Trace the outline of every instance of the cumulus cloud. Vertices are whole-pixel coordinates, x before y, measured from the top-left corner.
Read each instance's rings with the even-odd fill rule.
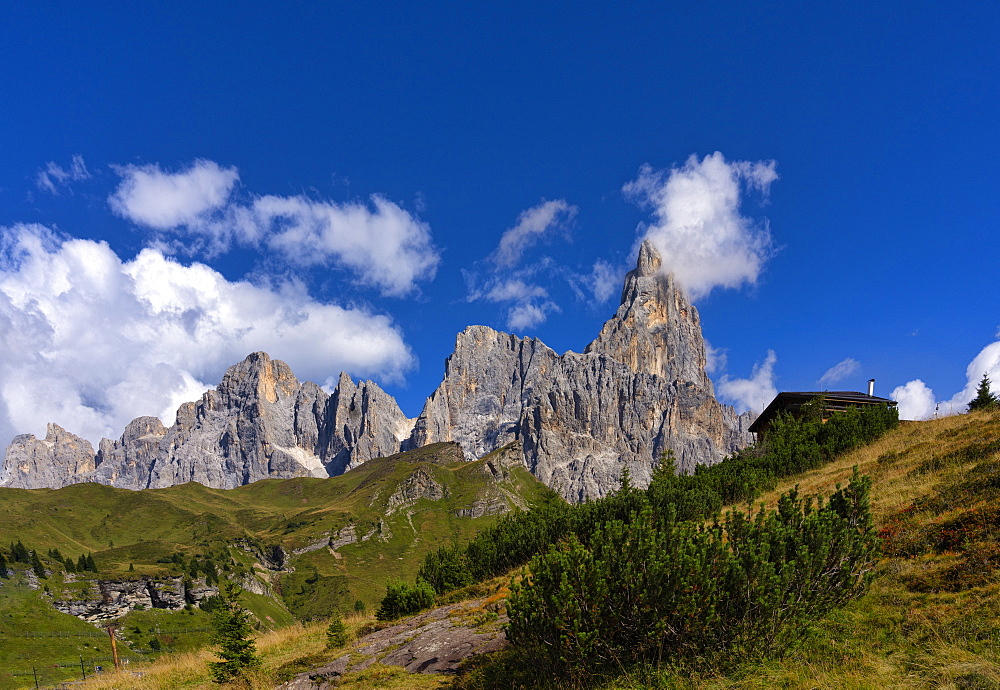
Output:
[[[855,359],[848,357],[843,360],[826,371],[820,378],[818,382],[822,385],[827,385],[837,383],[857,374],[861,369],[860,363]]]
[[[510,268],[518,264],[524,251],[546,234],[563,227],[577,214],[578,207],[568,204],[564,199],[543,202],[520,213],[515,226],[505,231],[497,247],[491,256],[492,261],[500,268]]]
[[[936,400],[933,390],[927,387],[921,379],[915,379],[894,389],[890,397],[899,401],[900,418],[917,420],[930,418],[937,408],[942,415],[959,413],[967,411],[967,405],[975,397],[978,386],[984,374],[993,382],[993,391],[1000,391],[1000,340],[986,345],[973,359],[966,368],[966,385],[949,399]]]
[[[515,331],[533,327],[543,322],[547,317],[547,311],[544,305],[539,306],[528,303],[524,303],[513,306],[509,311],[507,322],[509,328]]]
[[[287,197],[265,196],[253,201],[250,217],[269,248],[279,252],[292,263],[298,265],[315,265],[333,262],[350,268],[366,282],[379,286],[386,295],[403,295],[414,289],[417,280],[433,277],[440,258],[432,244],[429,226],[419,221],[396,204],[376,194],[371,200],[372,208],[360,203],[339,204],[311,200],[304,197]]]
[[[777,391],[774,380],[774,366],[777,360],[774,350],[769,350],[763,363],[754,364],[750,378],[744,379],[733,379],[727,375],[720,378],[717,385],[717,389],[721,398],[734,405],[738,412],[749,410],[762,411],[767,404],[777,395]]]
[[[92,178],[81,155],[77,154],[72,156],[69,167],[65,168],[54,162],[48,162],[45,167],[36,174],[36,185],[40,190],[55,194],[59,194],[59,188],[68,186],[72,182],[82,181]]]
[[[187,169],[175,173],[165,172],[156,164],[143,166],[129,165],[114,168],[123,179],[109,199],[112,211],[137,224],[160,230],[165,230],[182,226],[203,226],[209,214],[221,208],[227,203],[239,177],[236,167],[223,168],[213,161],[197,160]]]
[[[915,379],[902,386],[896,387],[891,394],[891,399],[896,400],[898,404],[897,408],[901,419],[912,420],[921,420],[928,419],[933,416],[936,410],[936,401],[932,390],[921,379]]]
[[[230,282],[210,267],[196,263],[187,267],[148,247],[132,260],[122,260],[106,243],[62,237],[41,226],[19,225],[0,229],[0,345],[6,354],[0,361],[0,439],[5,441],[17,433],[44,434],[46,422],[54,421],[96,443],[102,436],[117,437],[126,423],[139,414],[157,415],[170,425],[178,403],[194,399],[221,379],[226,367],[259,349],[288,362],[301,379],[321,382],[343,370],[355,376],[371,376],[386,381],[399,380],[414,364],[414,357],[390,318],[361,309],[320,303],[311,298],[302,284],[289,280],[261,286],[242,281]]]
[[[191,250],[213,255],[229,250],[234,244],[266,250],[295,267],[336,266],[352,271],[362,283],[377,286],[384,295],[402,296],[416,289],[416,281],[433,278],[440,258],[431,238],[430,228],[396,204],[378,195],[373,195],[369,204],[359,202],[337,203],[296,196],[261,195],[239,200],[233,192],[240,178],[236,168],[224,168],[211,161],[200,160],[180,172],[164,172],[158,165],[116,167],[123,180],[108,200],[114,211],[135,224],[174,236],[197,239],[196,243],[161,241],[160,247]]]
[[[766,196],[770,186],[778,178],[775,161],[727,161],[721,153],[717,152],[700,159],[692,155],[683,166],[666,171],[657,171],[647,165],[640,168],[638,178],[624,186],[624,192],[639,203],[652,209],[653,221],[645,229],[645,237],[651,240],[663,258],[662,270],[672,273],[693,300],[706,296],[715,287],[738,287],[744,283],[755,284],[770,252],[771,240],[766,223],[754,221],[740,213],[745,189],[755,190]]]

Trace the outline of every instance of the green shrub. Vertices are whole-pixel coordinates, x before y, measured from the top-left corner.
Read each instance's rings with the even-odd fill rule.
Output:
[[[699,658],[723,665],[776,654],[794,644],[814,618],[862,593],[872,574],[876,549],[868,503],[869,480],[855,476],[847,488],[838,490],[826,504],[801,499],[794,491],[782,496],[777,511],[748,514],[733,512],[711,525],[678,520],[674,509],[655,515],[648,505],[628,522],[613,520],[594,530],[587,545],[574,535],[531,561],[526,578],[514,585],[507,606],[510,621],[506,635],[524,659],[544,674],[577,679],[620,664]]]
[[[387,591],[376,614],[376,618],[380,620],[393,620],[402,616],[412,614],[429,607],[434,603],[435,592],[432,586],[425,581],[418,579],[416,583],[412,585],[402,581],[388,582]]]

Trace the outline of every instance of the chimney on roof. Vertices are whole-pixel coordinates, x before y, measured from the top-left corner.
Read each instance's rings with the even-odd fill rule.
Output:
[[[874,395],[874,385],[875,379],[873,378],[868,381],[868,396],[873,397]]]

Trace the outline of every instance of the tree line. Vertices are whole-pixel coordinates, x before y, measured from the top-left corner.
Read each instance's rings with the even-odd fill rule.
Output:
[[[36,576],[43,579],[48,576],[44,565],[36,550],[29,550],[19,539],[10,544],[8,552],[11,564],[16,563],[21,563],[30,567]],[[81,554],[75,562],[69,557],[63,557],[59,550],[54,548],[48,550],[46,555],[50,563],[55,563],[69,573],[86,572],[99,572],[92,553]],[[0,578],[9,578],[8,562],[2,549],[0,549]]]

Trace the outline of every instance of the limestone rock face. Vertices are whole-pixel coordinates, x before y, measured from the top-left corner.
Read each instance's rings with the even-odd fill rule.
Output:
[[[711,381],[705,373],[706,356],[698,312],[671,278],[660,273],[661,258],[647,241],[640,250],[636,268],[627,275],[619,308],[584,352],[558,354],[538,340],[499,332],[485,326],[470,326],[457,336],[454,353],[446,360],[444,377],[416,420],[407,419],[392,397],[371,381],[356,382],[343,373],[331,395],[314,383],[300,383],[286,364],[258,351],[228,370],[217,388],[178,408],[175,424],[168,428],[151,416],[133,420],[117,441],[102,439],[96,456],[88,442],[51,424],[44,441],[25,434],[12,440],[0,469],[0,485],[23,488],[58,487],[87,480],[133,489],[158,488],[193,481],[215,488],[231,488],[266,478],[336,476],[369,460],[438,442],[457,442],[466,460],[504,449],[489,465],[500,474],[515,461],[571,501],[596,498],[616,489],[625,466],[637,485],[644,486],[663,453],[673,451],[678,468],[688,472],[698,464],[711,464],[749,443],[752,414],[741,416],[716,401]],[[436,489],[414,478],[413,495],[435,498]],[[400,506],[413,498],[408,493],[399,497]],[[470,510],[493,510],[488,504]]]
[[[634,482],[641,486],[649,482],[653,468],[663,453],[673,450],[679,470],[690,471],[697,464],[711,464],[750,442],[746,428],[751,420],[718,403],[705,370],[706,355],[697,312],[670,278],[659,274],[660,257],[648,241],[641,249],[637,268],[627,275],[620,308],[582,355],[571,351],[560,356],[538,340],[501,333],[484,326],[471,326],[457,336],[455,351],[446,362],[444,380],[427,401],[408,442],[408,448],[439,441],[457,441],[470,460],[514,441],[521,442],[526,465],[536,476],[571,501],[599,497],[617,488],[622,469],[628,465]]]
[[[79,482],[92,481],[130,489],[161,488],[192,481],[216,488],[232,488],[262,479],[306,476],[329,477],[368,460],[398,452],[412,425],[392,398],[372,382],[355,383],[344,373],[332,397],[313,382],[300,383],[286,364],[258,351],[228,370],[217,388],[206,392],[199,401],[182,404],[177,412],[175,424],[167,429],[156,417],[139,417],[129,424],[118,441],[102,439],[96,457],[90,444],[52,424],[43,442],[29,435],[17,436],[8,448],[0,475],[0,485],[22,488],[59,487]]]
[[[376,384],[370,381],[355,384],[347,374],[342,373],[336,389],[327,406],[322,422],[326,434],[322,438],[322,448],[330,476],[338,475],[371,459],[388,455],[398,451],[403,441],[409,437],[414,421],[405,417],[394,398],[385,392]]]
[[[29,434],[17,435],[7,448],[3,465],[0,469],[0,485],[15,488],[35,488],[56,484],[60,486],[85,480],[95,468],[95,458],[93,448],[90,442],[66,431],[57,424],[48,423],[46,437],[40,440]]]

